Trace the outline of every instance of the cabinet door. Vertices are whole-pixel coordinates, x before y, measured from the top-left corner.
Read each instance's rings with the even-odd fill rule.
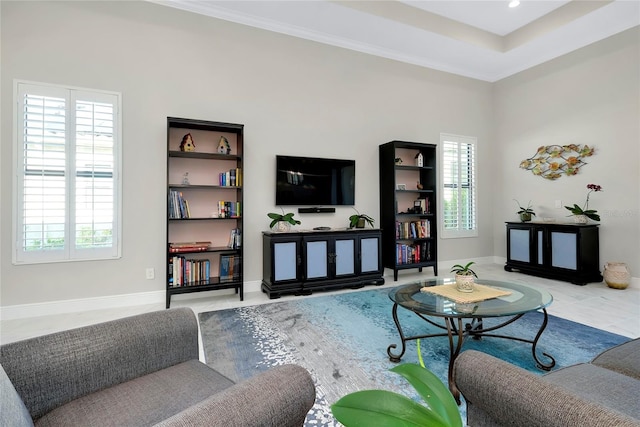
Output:
[[[373,237],[369,238],[360,238],[360,273],[377,272],[381,269],[379,264],[380,257],[380,237]]]
[[[530,229],[509,228],[509,261],[518,261],[527,263],[531,263]]]
[[[355,260],[356,242],[354,238],[347,238],[343,239],[337,238],[335,241],[335,276],[355,275]]]
[[[297,275],[298,254],[297,241],[290,242],[274,243],[273,246],[274,281],[279,281],[294,280],[298,278]]]
[[[577,234],[573,232],[568,232],[550,231],[551,247],[551,266],[554,267],[577,270]]]
[[[328,240],[304,240],[305,250],[305,269],[306,267],[305,275],[306,279],[313,279],[328,278],[328,264],[329,244]]]

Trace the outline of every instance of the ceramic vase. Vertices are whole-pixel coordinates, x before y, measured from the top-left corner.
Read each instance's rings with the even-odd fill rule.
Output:
[[[605,281],[610,288],[619,289],[625,289],[629,286],[631,279],[631,275],[630,271],[628,267],[625,263],[621,262],[607,262],[604,267],[604,271],[603,276]]]
[[[469,293],[474,291],[474,275],[460,275],[456,274],[455,278],[456,282],[456,289],[461,292]]]

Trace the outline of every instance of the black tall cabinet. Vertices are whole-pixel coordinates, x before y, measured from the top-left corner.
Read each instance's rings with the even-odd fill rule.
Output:
[[[437,275],[437,219],[436,198],[437,190],[436,145],[403,141],[392,141],[379,146],[379,161],[380,223],[382,230],[382,254],[383,266],[394,270],[394,280],[397,280],[398,270],[418,268],[421,272],[423,267],[433,267],[434,274]]]

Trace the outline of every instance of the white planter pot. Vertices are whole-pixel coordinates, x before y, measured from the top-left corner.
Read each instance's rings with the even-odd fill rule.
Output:
[[[456,287],[458,291],[462,292],[469,293],[474,291],[474,275],[457,275],[457,273],[455,277],[456,283]]]
[[[274,232],[289,232],[291,228],[291,224],[289,222],[283,221],[279,221],[270,229]]]

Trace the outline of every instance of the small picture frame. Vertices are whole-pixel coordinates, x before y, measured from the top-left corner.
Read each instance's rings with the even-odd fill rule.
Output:
[[[397,184],[396,187],[397,190],[406,190],[406,185],[404,184]]]
[[[422,204],[420,200],[415,200],[414,203],[413,212],[417,214],[421,214],[422,212]]]

